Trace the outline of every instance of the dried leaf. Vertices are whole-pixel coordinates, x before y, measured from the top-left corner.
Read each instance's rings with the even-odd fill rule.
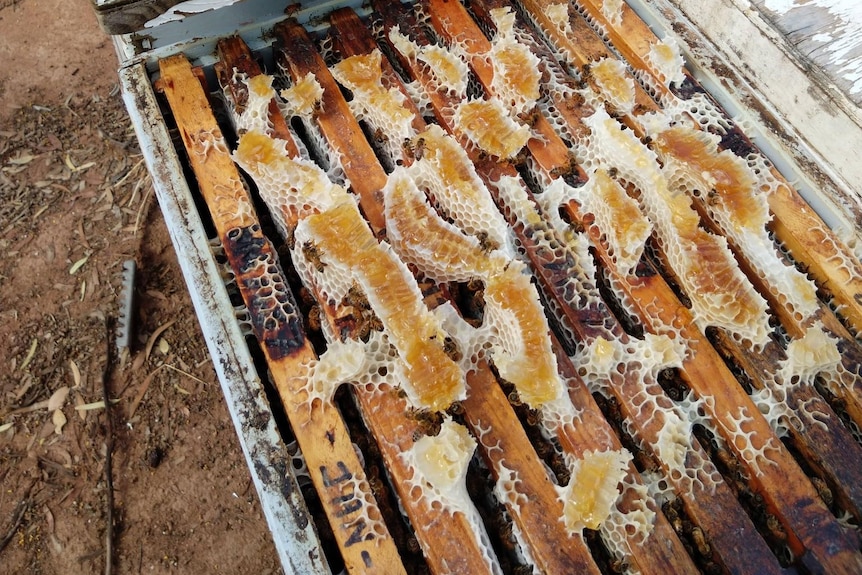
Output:
[[[55,411],[61,409],[65,403],[66,400],[69,393],[69,386],[62,386],[54,392],[48,401],[47,408],[50,411]]]
[[[22,407],[8,412],[9,415],[14,415],[28,413],[39,410],[47,408],[48,404],[48,400],[44,400],[32,404],[28,406]]]
[[[105,408],[105,403],[103,399],[99,401],[85,404],[81,405],[76,405],[75,409],[79,411],[87,411]],[[110,403],[115,404],[121,400],[117,399],[112,399]]]
[[[0,433],[2,433],[12,428],[14,424],[14,422],[9,422],[2,425],[0,425]]]
[[[137,372],[143,365],[146,360],[145,352],[141,352],[136,354],[132,362],[131,368],[132,372]]]
[[[73,465],[73,459],[69,451],[58,445],[52,445],[49,452],[51,458],[61,464],[65,469],[72,469]]]
[[[20,155],[16,157],[8,159],[9,163],[16,165],[25,165],[37,157],[27,152],[25,152]]]
[[[73,388],[78,388],[81,383],[81,374],[79,368],[74,360],[70,360],[70,367],[72,374],[74,384]]]
[[[78,409],[85,404],[83,397],[79,394],[75,394],[74,398],[75,404],[75,408],[78,415],[82,421],[86,421],[87,417],[87,411]]]
[[[34,221],[38,219],[50,206],[48,205],[44,205],[46,206],[42,206],[32,217],[33,222]]]
[[[154,345],[161,335],[163,333],[177,321],[172,319],[155,330],[148,340],[145,349],[144,356],[144,360],[148,359]]]
[[[27,367],[32,360],[35,355],[36,350],[38,345],[38,339],[34,338],[26,356],[19,368],[22,372]]]
[[[90,255],[87,255],[77,261],[71,266],[69,270],[69,274],[72,275],[79,271],[88,260]]]
[[[58,409],[53,412],[52,421],[54,428],[54,432],[58,435],[62,434],[62,430],[66,423],[67,423],[67,419],[62,410]]]
[[[160,352],[164,355],[168,355],[167,354],[170,350],[170,345],[164,338],[160,338],[158,344],[158,348]]]
[[[21,400],[24,396],[34,384],[36,380],[30,374],[26,374],[21,380],[21,384],[19,388],[15,391],[14,398],[16,403]],[[14,372],[14,365],[13,370]]]
[[[164,365],[159,367],[148,374],[142,383],[138,392],[130,405],[128,419],[132,418],[137,410],[153,380],[156,373],[161,369]]]
[[[145,294],[149,297],[163,301],[167,301],[167,296],[162,292],[158,290],[153,289],[145,290]]]

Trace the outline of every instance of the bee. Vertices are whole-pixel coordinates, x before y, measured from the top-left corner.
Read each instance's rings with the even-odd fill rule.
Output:
[[[557,459],[554,463],[552,469],[557,478],[560,485],[567,485],[571,479],[570,472],[567,466],[563,460]]]
[[[571,224],[571,228],[574,234],[579,234],[584,233],[586,230],[584,223],[580,220],[574,220]]]
[[[315,304],[309,309],[308,316],[308,327],[310,331],[319,332],[321,329],[321,313],[320,306]]]
[[[732,473],[736,471],[739,467],[739,465],[735,458],[726,450],[719,449],[715,451],[715,455],[718,460],[726,469]]]
[[[414,156],[413,152],[414,150],[414,145],[412,140],[408,138],[405,138],[402,144],[402,149],[404,154],[408,157],[413,158]]]
[[[711,546],[707,541],[705,535],[700,527],[694,527],[691,532],[692,538],[699,553],[704,556],[711,556]]]
[[[322,250],[319,250],[315,244],[311,241],[306,241],[302,246],[302,251],[304,258],[314,265],[316,270],[322,273],[326,264],[320,259],[323,254]]]
[[[472,278],[468,281],[467,286],[468,291],[477,292],[483,290],[484,284],[482,280],[478,278]]]
[[[619,172],[617,166],[612,166],[614,167],[609,168],[607,172],[609,177],[612,178],[617,178]]]
[[[417,424],[417,428],[414,432],[414,442],[417,438],[417,434],[420,436],[435,436],[439,434],[442,423],[442,415],[427,409],[420,409],[410,408],[409,413],[410,417],[415,420]]]
[[[446,337],[444,340],[443,350],[449,358],[456,362],[460,361],[463,356],[456,343],[452,338]]]
[[[385,328],[378,316],[369,309],[362,309],[359,314],[354,313],[355,322],[354,327],[354,333],[356,337],[366,342],[371,331],[381,331]],[[367,306],[367,300],[364,302],[355,302]]]
[[[507,397],[510,404],[515,407],[521,406],[522,402],[516,390],[514,390],[509,393]]]
[[[316,114],[322,112],[323,108],[323,103],[322,99],[316,99],[313,105],[313,112]]]
[[[655,471],[659,468],[657,464],[650,455],[641,450],[637,450],[634,454],[634,459],[639,468],[651,471]],[[584,322],[588,325],[596,325],[589,322]]]
[[[363,341],[367,341],[369,334],[370,336],[371,328],[370,323],[361,319],[356,322],[354,330],[354,336],[358,339]]]
[[[382,322],[378,316],[372,312],[368,312],[367,315],[364,312],[363,318],[368,325],[370,329],[377,331],[383,331],[384,327]]]
[[[558,178],[564,176],[567,172],[567,167],[563,166],[559,166],[553,168],[550,173],[553,178]]]
[[[308,288],[303,286],[299,291],[300,298],[305,305],[312,306],[316,303],[314,296]]]
[[[831,506],[833,502],[833,495],[831,490],[825,482],[824,480],[818,477],[812,477],[812,482],[818,494],[823,501],[827,506]]]
[[[520,151],[511,159],[511,163],[516,166],[526,166],[529,157],[527,149],[525,148]]]
[[[488,232],[484,231],[480,231],[475,235],[478,241],[483,252],[487,254],[500,248],[498,243],[490,238]]]
[[[513,551],[516,549],[516,545],[514,536],[513,531],[513,524],[507,521],[499,530],[499,535],[501,540],[503,544],[509,551]]]
[[[663,511],[670,524],[671,524],[674,530],[678,533],[682,532],[682,522],[680,518],[676,509],[671,505],[666,505]]]
[[[787,534],[783,526],[775,515],[771,514],[767,514],[766,521],[766,525],[772,535],[778,540],[783,542],[787,540]]]
[[[464,408],[460,401],[455,400],[446,410],[449,415],[453,415],[455,416],[464,414]]]
[[[419,137],[415,142],[413,149],[413,157],[418,161],[422,159],[424,155],[425,147],[425,140],[423,137]]]
[[[573,153],[569,152],[566,159],[565,163],[554,168],[551,171],[552,176],[557,177],[573,176],[577,177],[578,165],[577,159]]]
[[[545,459],[550,458],[553,453],[553,449],[549,443],[543,442],[539,442],[534,445],[537,454],[540,458]]]
[[[377,128],[374,133],[373,138],[377,143],[382,144],[388,141],[388,137],[381,128]]]
[[[541,116],[541,114],[538,108],[534,107],[531,111],[525,112],[520,115],[520,119],[530,128],[534,128],[538,122]]]
[[[706,196],[706,201],[708,205],[713,206],[720,200],[720,194],[715,188],[711,188],[708,192]]]
[[[421,547],[416,537],[411,536],[407,540],[407,547],[409,551],[413,554],[417,554],[421,553]]]
[[[343,304],[362,310],[370,310],[370,305],[365,295],[359,287],[354,284],[349,289],[343,300]]]
[[[566,98],[565,103],[566,109],[570,110],[574,110],[583,106],[586,104],[586,99],[582,94],[578,93],[573,93],[570,97]],[[585,84],[584,86],[580,86],[581,89],[586,88]]]
[[[295,232],[296,226],[294,225],[288,227],[287,233],[286,242],[288,249],[292,251],[295,246]]]
[[[381,494],[385,494],[385,487],[382,481],[379,477],[368,478],[369,486],[373,494],[379,498]]]

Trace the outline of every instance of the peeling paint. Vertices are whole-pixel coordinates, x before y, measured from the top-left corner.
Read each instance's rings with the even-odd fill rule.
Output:
[[[801,52],[836,76],[837,80],[857,104],[861,104],[862,88],[862,4],[855,0],[763,0],[759,3],[767,11],[766,16],[774,18],[773,23]]]
[[[241,0],[188,0],[172,7],[167,11],[155,18],[145,23],[144,28],[153,28],[171,22],[183,20],[186,16],[197,13],[205,12],[234,4]]]

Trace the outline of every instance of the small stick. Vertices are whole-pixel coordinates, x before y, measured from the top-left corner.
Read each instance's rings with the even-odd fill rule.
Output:
[[[112,571],[113,541],[113,521],[114,499],[112,472],[113,428],[112,417],[108,390],[108,386],[113,358],[111,344],[111,329],[106,320],[106,345],[107,355],[102,380],[102,390],[105,404],[106,426],[106,441],[105,474],[107,493],[106,511],[107,519],[105,557],[105,575],[111,575]]]

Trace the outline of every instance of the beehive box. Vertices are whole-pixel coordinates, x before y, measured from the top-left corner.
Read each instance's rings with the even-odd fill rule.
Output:
[[[618,572],[779,572],[783,566],[848,573],[859,569],[860,458],[860,282],[857,180],[820,124],[843,114],[848,143],[859,136],[852,101],[840,90],[812,98],[808,126],[793,111],[772,108],[780,99],[746,66],[722,58],[739,30],[724,39],[668,2],[631,6],[615,2],[445,2],[290,5],[250,0],[179,5],[96,3],[107,29],[116,32],[124,94],[282,561],[289,572]]]

